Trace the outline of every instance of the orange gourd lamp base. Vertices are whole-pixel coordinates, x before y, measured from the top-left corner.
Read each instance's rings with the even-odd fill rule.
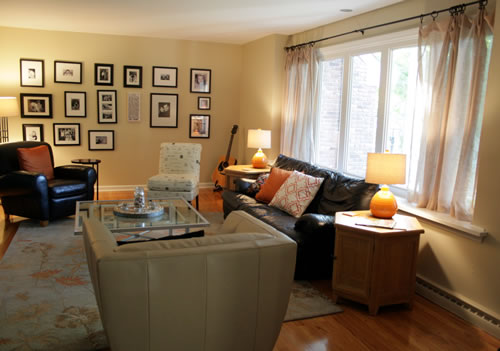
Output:
[[[268,164],[268,160],[266,155],[263,152],[260,148],[252,158],[251,163],[252,161],[252,167],[255,168],[266,168]]]
[[[387,185],[383,185],[379,191],[374,195],[370,203],[370,209],[371,213],[374,217],[388,219],[392,218],[396,213],[398,208],[396,199],[392,193],[389,189]]]

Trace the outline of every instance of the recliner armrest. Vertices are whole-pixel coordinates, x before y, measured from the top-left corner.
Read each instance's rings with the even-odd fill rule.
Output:
[[[36,192],[47,195],[47,180],[44,174],[20,170],[18,171],[14,171],[6,174],[0,178],[0,196],[10,196],[26,194]]]
[[[55,178],[72,179],[77,179],[88,182],[88,183],[93,185],[96,180],[96,174],[95,170],[91,167],[78,165],[65,165],[63,166],[59,166],[54,168],[54,174]]]
[[[333,235],[335,228],[334,226],[335,222],[335,217],[330,215],[315,214],[311,213],[308,213],[303,215],[296,221],[295,225],[295,229],[300,232],[307,233],[314,233],[317,235]]]

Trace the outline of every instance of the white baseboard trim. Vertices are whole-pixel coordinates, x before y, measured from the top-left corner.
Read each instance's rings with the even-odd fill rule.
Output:
[[[500,320],[472,305],[452,295],[445,291],[422,279],[417,277],[416,293],[424,297],[475,326],[483,330],[496,338],[500,339]]]
[[[147,186],[146,184],[140,184],[138,185],[100,185],[99,188],[99,192],[120,191],[134,191],[137,186],[144,187],[146,190]],[[209,182],[203,182],[205,183],[200,183],[200,188],[211,188],[213,187],[213,183]]]

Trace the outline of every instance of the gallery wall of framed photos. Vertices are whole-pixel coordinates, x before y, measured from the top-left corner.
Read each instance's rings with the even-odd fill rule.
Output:
[[[2,28],[5,40],[0,62],[0,74],[4,79],[0,81],[0,96],[16,96],[20,105],[21,94],[25,94],[25,117],[9,118],[10,141],[22,140],[33,134],[54,146],[55,165],[68,164],[75,158],[98,158],[102,160],[101,185],[144,184],[149,177],[157,173],[160,144],[168,141],[201,143],[203,147],[200,181],[209,183],[219,156],[226,153],[232,125],[239,123],[241,90],[240,82],[243,48],[239,45],[78,33],[41,31],[24,29]],[[203,126],[210,127],[198,138],[189,137],[197,134],[191,127],[191,115],[205,116]],[[54,142],[54,123],[69,123],[71,126],[56,126],[61,140]],[[239,143],[244,141],[242,131],[240,140],[236,136],[232,151],[236,155]],[[66,140],[77,134],[79,128],[79,142]],[[28,101],[40,106],[28,109]],[[111,140],[108,147],[102,146],[105,139]],[[27,75],[30,68],[35,76]],[[21,70],[26,72],[21,80]],[[21,59],[26,60],[21,68]]]

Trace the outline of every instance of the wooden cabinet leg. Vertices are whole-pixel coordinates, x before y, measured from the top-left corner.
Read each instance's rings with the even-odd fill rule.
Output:
[[[48,226],[49,222],[48,220],[41,220],[40,222],[40,226],[44,227]]]
[[[378,305],[374,304],[369,304],[368,309],[369,307],[369,314],[374,316],[377,315],[379,307]]]
[[[332,296],[333,297],[331,299],[333,303],[338,303],[339,301],[339,296],[337,294],[333,293]]]

